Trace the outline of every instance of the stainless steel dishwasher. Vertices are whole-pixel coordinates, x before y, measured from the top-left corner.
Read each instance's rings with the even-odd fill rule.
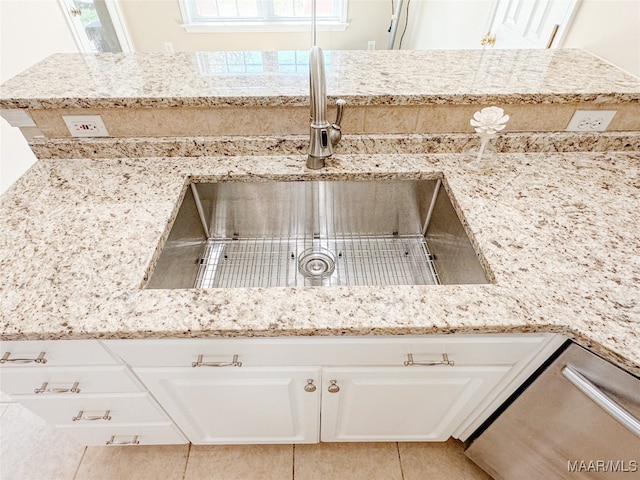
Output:
[[[475,433],[465,454],[496,479],[599,479],[640,479],[640,379],[617,367],[574,343],[569,343],[565,350],[513,400],[502,407],[501,411]]]

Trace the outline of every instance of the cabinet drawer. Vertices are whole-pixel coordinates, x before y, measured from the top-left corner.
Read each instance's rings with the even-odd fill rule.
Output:
[[[96,393],[137,392],[145,390],[126,366],[121,365],[115,366],[65,367],[45,367],[38,369],[13,367],[5,369],[0,369],[0,388],[5,392],[11,394],[33,394],[38,390],[45,390],[37,392],[42,396],[63,395],[74,394],[65,392],[75,385],[81,394]]]
[[[45,341],[20,341],[0,342],[0,357],[5,359],[0,365],[0,369],[7,369],[20,367],[41,368],[46,366],[93,365],[112,365],[117,363],[110,353],[96,340],[49,340]],[[33,361],[40,357],[46,361]]]
[[[20,396],[20,403],[24,406],[51,423],[61,425],[100,424],[149,423],[168,422],[168,418],[148,393],[133,393],[131,394],[94,394],[53,397],[46,398],[41,396]],[[107,411],[109,419],[103,418]],[[87,417],[96,418],[93,420],[87,419]]]
[[[313,337],[230,339],[150,340],[120,340],[105,342],[110,349],[128,363],[135,367],[172,366],[189,367],[202,355],[202,362],[212,362],[232,363],[235,354],[243,366],[271,366],[286,365],[309,366],[403,366],[411,353],[414,363],[442,361],[444,353],[457,365],[512,365],[535,351],[548,336],[544,334],[506,335],[438,335],[419,337]]]
[[[136,439],[140,445],[183,444],[189,443],[182,433],[172,424],[168,423],[163,424],[118,425],[74,426],[58,426],[58,430],[74,438],[81,444],[91,446],[105,446],[111,440],[113,445],[128,445]]]

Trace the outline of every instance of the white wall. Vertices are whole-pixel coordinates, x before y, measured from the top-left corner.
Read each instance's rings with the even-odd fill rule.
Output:
[[[0,0],[0,83],[5,81],[53,53],[62,52],[77,52],[78,50],[57,1],[53,0]],[[3,118],[0,122],[0,193],[4,191],[32,165],[36,160],[26,141],[18,129],[10,126]]]
[[[635,75],[640,77],[640,0],[582,0],[571,27],[563,44],[564,48],[582,48],[601,57]]]

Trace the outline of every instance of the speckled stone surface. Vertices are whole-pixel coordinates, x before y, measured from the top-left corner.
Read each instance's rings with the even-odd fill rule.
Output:
[[[278,137],[271,136],[249,137],[170,137],[45,139],[34,139],[28,144],[39,159],[120,158],[158,157],[162,156],[184,157],[247,155],[278,155],[303,154],[307,152],[309,141],[308,136],[292,136]],[[595,133],[545,132],[541,133],[513,133],[501,134],[494,142],[496,151],[504,153],[511,152],[575,152],[640,151],[640,132],[601,132]],[[404,135],[344,135],[335,150],[340,154],[390,154],[399,152],[420,154],[431,153],[461,153],[477,142],[477,136],[464,134],[450,134]]]
[[[55,54],[3,84],[0,90],[0,108],[86,108],[238,106],[308,106],[308,52],[225,52],[106,54]],[[514,104],[604,102],[640,102],[640,80],[581,50],[558,50],[336,51],[326,52],[327,92],[330,97],[342,97],[351,105],[394,105],[487,103]]]
[[[500,154],[500,165],[492,174],[466,174],[459,166],[459,154],[336,155],[324,171],[307,171],[304,156],[168,158],[55,161],[39,161],[0,198],[0,338],[4,340],[33,339],[126,338],[319,335],[386,335],[439,333],[552,332],[564,333],[638,375],[640,370],[640,152]],[[190,177],[199,180],[235,180],[244,181],[310,179],[441,178],[496,282],[488,285],[364,287],[149,290],[141,289]]]

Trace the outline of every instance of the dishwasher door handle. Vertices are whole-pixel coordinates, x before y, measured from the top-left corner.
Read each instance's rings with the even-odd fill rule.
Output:
[[[566,365],[561,371],[562,375],[571,383],[607,413],[619,422],[623,426],[640,438],[640,421],[598,388],[570,365]]]

